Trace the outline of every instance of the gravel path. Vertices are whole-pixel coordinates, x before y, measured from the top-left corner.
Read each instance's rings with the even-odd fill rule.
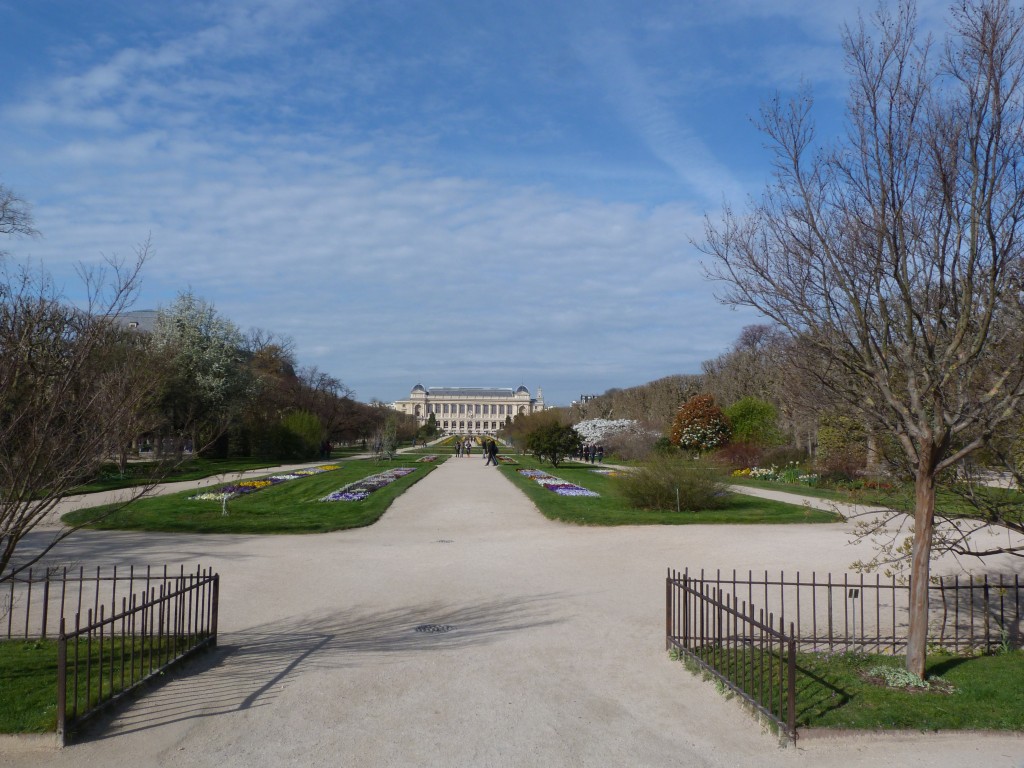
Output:
[[[667,567],[841,570],[861,553],[848,547],[847,525],[717,526],[582,528],[547,521],[501,473],[476,458],[449,460],[397,500],[380,522],[365,529],[310,536],[201,536],[82,533],[68,542],[58,557],[88,563],[200,563],[214,566],[222,575],[221,637],[219,650],[194,662],[189,676],[178,676],[123,710],[91,739],[55,753],[4,743],[0,765],[90,768],[125,766],[586,766],[1024,766],[1024,739],[1014,735],[857,735],[781,747],[740,706],[668,659],[664,649],[664,576]],[[425,624],[449,631],[417,632]]]

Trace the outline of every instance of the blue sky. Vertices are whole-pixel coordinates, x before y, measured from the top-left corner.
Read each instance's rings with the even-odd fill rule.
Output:
[[[548,403],[565,404],[579,395],[699,370],[701,361],[723,353],[755,315],[719,305],[690,240],[701,237],[703,217],[761,190],[771,167],[752,121],[762,101],[805,80],[813,86],[823,133],[840,131],[845,83],[839,28],[859,10],[855,2],[732,0],[669,2],[299,0],[135,1],[0,0],[0,180],[30,202],[42,238],[0,242],[14,259],[38,259],[73,293],[75,263],[131,253],[148,236],[154,248],[136,309],[158,308],[188,286],[244,329],[257,326],[295,338],[299,360],[343,379],[362,400],[405,398],[412,386],[541,386]],[[918,10],[928,26],[941,24],[944,5],[922,1]]]

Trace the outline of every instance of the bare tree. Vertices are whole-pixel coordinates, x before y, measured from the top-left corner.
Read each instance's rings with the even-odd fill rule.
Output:
[[[1007,0],[980,0],[959,5],[953,12],[952,33],[937,57],[930,42],[918,38],[914,6],[905,1],[894,14],[882,10],[873,18],[878,40],[872,39],[863,20],[843,32],[850,79],[847,136],[829,148],[816,146],[809,94],[784,103],[778,98],[763,109],[761,127],[775,153],[774,182],[743,218],[727,210],[720,224],[707,223],[704,250],[716,259],[708,272],[731,285],[723,300],[754,307],[821,353],[820,382],[880,433],[896,436],[914,476],[915,496],[907,670],[924,674],[928,611],[927,596],[937,480],[942,472],[979,448],[998,426],[1019,411],[1024,393],[1024,261],[1020,240],[1024,200],[1024,88],[1024,22]]]
[[[157,388],[145,338],[120,326],[115,320],[133,301],[149,245],[141,246],[133,263],[110,260],[106,270],[80,270],[89,297],[84,307],[74,307],[57,293],[45,272],[27,267],[3,269],[0,279],[0,581],[6,580],[37,561],[75,529],[48,525],[45,541],[33,543],[30,553],[15,555],[29,534],[52,515],[61,498],[96,474],[102,463],[142,430],[150,427]]]
[[[33,225],[33,219],[28,204],[5,185],[0,184],[0,234],[8,235],[37,236],[38,234]],[[4,251],[0,250],[0,256],[6,255]]]

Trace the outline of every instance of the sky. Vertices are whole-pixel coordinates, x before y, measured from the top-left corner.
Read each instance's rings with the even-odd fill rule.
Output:
[[[740,208],[770,180],[771,161],[753,121],[765,100],[811,86],[821,135],[841,133],[846,85],[841,39],[842,24],[855,21],[861,4],[844,0],[676,0],[672,2],[553,0],[175,0],[0,0],[0,181],[30,203],[40,238],[0,240],[10,259],[43,265],[73,301],[80,292],[75,266],[131,257],[147,240],[152,245],[135,309],[158,309],[189,288],[244,330],[260,328],[293,338],[298,361],[340,378],[362,401],[404,399],[414,385],[542,388],[548,405],[565,405],[582,395],[700,370],[701,362],[723,353],[758,315],[719,303],[724,287],[706,279],[700,244],[706,215],[713,221],[727,203]],[[943,3],[918,2],[923,23],[941,30]]]

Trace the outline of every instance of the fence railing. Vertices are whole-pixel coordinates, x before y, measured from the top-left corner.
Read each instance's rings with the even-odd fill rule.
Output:
[[[778,725],[781,731],[795,739],[796,651],[851,651],[895,654],[905,649],[910,585],[889,579],[811,574],[810,578],[762,575],[736,573],[692,576],[669,569],[666,584],[666,644],[697,662]],[[935,578],[929,588],[929,644],[957,652],[1024,646],[1024,596],[1020,576]]]
[[[151,677],[200,649],[216,646],[219,585],[219,575],[201,567],[187,574],[182,567],[176,575],[164,568],[160,571],[130,569],[59,571],[52,570],[11,579],[0,602],[0,615],[5,619],[6,639],[55,639],[57,646],[57,736],[65,744],[70,733],[94,715],[148,681]]]
[[[771,576],[767,573],[723,574],[720,570],[711,575],[702,572],[688,577],[731,595],[733,603],[745,601],[794,624],[796,641],[802,650],[851,650],[874,653],[898,654],[905,648],[909,611],[909,584],[877,575],[868,579],[864,575],[800,574]],[[1024,646],[1024,586],[1019,575],[1001,575],[936,577],[929,586],[929,644],[955,652]]]
[[[680,651],[702,668],[714,675],[758,712],[776,724],[780,732],[795,740],[796,734],[796,652],[792,625],[788,635],[784,630],[784,621],[764,612],[713,585],[670,570],[666,584],[666,648]]]

